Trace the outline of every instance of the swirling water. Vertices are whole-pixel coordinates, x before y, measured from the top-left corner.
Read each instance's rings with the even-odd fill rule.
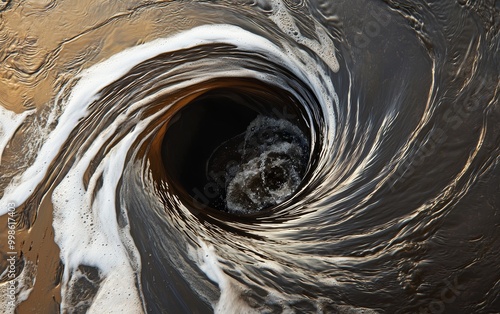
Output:
[[[498,1],[339,1],[244,0],[240,1],[125,1],[110,3],[87,1],[5,1],[0,4],[0,119],[2,254],[1,300],[6,311],[33,312],[266,313],[490,313],[500,311],[499,221],[500,197],[500,118],[499,95],[500,5]],[[251,118],[232,108],[243,101],[252,113]],[[263,129],[270,130],[265,142],[250,140]],[[8,248],[8,230],[15,230],[13,248]],[[203,115],[187,109],[195,101],[198,105]],[[222,181],[209,175],[213,170],[224,174]],[[207,185],[218,190],[213,200]],[[9,217],[15,219],[15,228],[9,229]],[[227,165],[236,160],[235,172]],[[202,151],[204,141],[211,149]]]

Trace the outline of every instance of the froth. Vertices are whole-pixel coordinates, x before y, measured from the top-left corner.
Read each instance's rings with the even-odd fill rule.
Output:
[[[241,300],[240,293],[244,290],[239,283],[225,274],[219,262],[219,258],[216,253],[213,245],[207,245],[204,241],[200,240],[199,241],[200,248],[189,247],[190,256],[197,264],[200,269],[206,274],[209,279],[217,284],[220,290],[220,297],[216,304],[214,304],[214,313],[221,314],[230,313],[253,314],[259,313],[258,311],[249,307],[246,303]]]
[[[26,118],[29,115],[33,113],[33,111],[25,111],[21,114],[17,114],[11,111],[6,109],[0,105],[0,165],[1,161],[4,149],[5,149],[9,141]],[[5,212],[1,212],[4,208],[0,209],[0,213],[1,214],[5,214]]]
[[[14,280],[10,281],[6,281],[4,284],[0,285],[0,304],[2,304],[2,309],[4,314],[12,314],[16,313],[16,306],[27,299],[33,289],[35,282],[35,278],[32,274],[37,272],[37,268],[35,264],[30,261],[26,261],[23,267],[21,272]],[[8,267],[4,273],[0,275],[0,277],[7,276]]]
[[[90,179],[89,185],[86,190],[83,183],[84,174],[94,156],[107,139],[112,135],[117,123],[113,124],[93,145],[68,173],[66,177],[55,189],[52,199],[54,206],[54,223],[55,239],[61,250],[60,257],[65,266],[62,290],[62,308],[66,307],[66,298],[73,288],[71,278],[77,270],[80,265],[96,267],[102,275],[103,279],[93,304],[89,310],[99,312],[120,313],[124,311],[129,312],[142,312],[142,306],[136,286],[135,278],[140,269],[140,259],[127,227],[119,228],[117,223],[115,198],[116,190],[124,167],[126,154],[134,141],[149,121],[143,121],[116,146],[112,148],[108,154],[102,161]],[[95,198],[93,196],[100,178],[104,181],[102,188],[97,191]],[[122,209],[122,215],[126,216],[126,212]]]
[[[113,312],[143,312],[136,279],[140,270],[140,257],[127,228],[119,228],[116,219],[116,191],[124,166],[126,156],[139,134],[151,120],[145,120],[139,123],[134,130],[113,147],[104,158],[91,179],[91,183],[86,190],[83,183],[84,174],[90,162],[122,122],[131,118],[125,113],[104,130],[87,151],[76,157],[76,161],[65,177],[55,189],[53,194],[55,239],[61,250],[61,259],[65,265],[62,288],[63,300],[61,307],[68,306],[64,296],[71,288],[71,276],[80,265],[89,265],[97,268],[104,277],[90,311]],[[90,103],[98,99],[102,89],[123,76],[137,64],[165,52],[193,47],[204,44],[219,43],[231,44],[243,50],[262,53],[275,63],[283,65],[314,89],[325,112],[332,114],[333,85],[321,86],[321,82],[328,82],[328,74],[320,73],[322,80],[318,79],[318,68],[313,71],[305,66],[304,56],[297,58],[294,52],[286,51],[264,38],[236,26],[228,25],[207,25],[194,28],[170,37],[157,40],[122,51],[103,62],[86,69],[76,78],[77,82],[64,102],[61,115],[55,128],[46,132],[50,134],[38,153],[34,163],[5,189],[1,204],[12,201],[18,204],[23,204],[43,181],[52,162],[68,140],[71,133],[81,120],[88,116]],[[217,264],[207,260],[201,264],[211,278],[219,283],[222,293],[216,308],[219,312],[231,310],[234,305],[230,302],[234,297],[226,275],[216,268]],[[4,129],[0,142],[0,153],[29,113],[15,115],[0,108],[0,118]],[[5,214],[7,206],[0,206],[0,214]],[[96,183],[101,177],[104,185],[98,188]],[[328,63],[335,70],[335,65],[332,58]],[[210,248],[203,251],[210,257]],[[126,217],[125,209],[121,208],[122,214]],[[62,99],[59,94],[56,99]]]
[[[332,71],[337,72],[339,71],[340,66],[335,54],[335,46],[333,42],[321,25],[315,21],[315,29],[318,40],[310,39],[302,35],[299,28],[293,18],[281,0],[272,0],[273,8],[273,13],[270,18],[284,32],[298,43],[304,45],[310,49],[326,63]],[[299,55],[298,49],[293,49],[296,54]],[[316,63],[310,63],[311,65]]]

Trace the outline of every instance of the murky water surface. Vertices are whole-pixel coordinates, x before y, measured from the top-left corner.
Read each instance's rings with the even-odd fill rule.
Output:
[[[0,247],[0,307],[8,313],[125,313],[491,313],[500,311],[500,108],[499,103],[500,1],[293,0],[215,1],[4,1],[0,1]]]

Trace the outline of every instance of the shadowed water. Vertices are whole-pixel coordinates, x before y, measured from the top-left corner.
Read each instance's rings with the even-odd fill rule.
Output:
[[[500,6],[498,1],[392,1],[342,0],[170,1],[121,1],[110,3],[87,1],[10,1],[0,2],[0,252],[0,301],[6,313],[124,313],[492,313],[500,311],[499,227],[500,223],[500,117],[499,94]]]

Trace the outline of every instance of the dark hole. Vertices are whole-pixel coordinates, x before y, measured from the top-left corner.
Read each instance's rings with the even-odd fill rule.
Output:
[[[162,152],[164,165],[170,185],[190,195],[192,200],[205,207],[230,212],[226,197],[233,197],[235,205],[242,204],[251,209],[256,198],[262,198],[258,210],[274,205],[270,195],[289,182],[287,170],[280,166],[268,166],[267,160],[260,163],[268,170],[261,175],[250,176],[242,175],[246,169],[258,169],[259,165],[248,163],[254,159],[263,156],[262,150],[275,144],[278,137],[283,142],[297,144],[293,135],[279,130],[277,126],[264,129],[252,128],[251,124],[265,116],[278,125],[277,121],[287,120],[288,125],[296,125],[305,135],[308,129],[298,110],[293,108],[298,104],[287,93],[273,90],[241,88],[220,88],[206,93],[185,106],[172,116],[163,139]],[[236,176],[239,181],[232,185],[233,193],[228,195],[228,187]],[[300,177],[303,174],[307,160],[301,164]],[[251,128],[253,137],[245,138]],[[305,155],[309,154],[308,147],[303,149]],[[252,195],[247,195],[239,191],[247,191]]]
[[[162,150],[165,165],[168,173],[183,186],[186,191],[201,202],[209,201],[208,205],[215,207],[220,207],[219,195],[222,191],[216,190],[220,187],[215,184],[209,184],[206,172],[207,162],[215,149],[222,143],[244,132],[251,121],[257,116],[258,112],[252,109],[247,104],[238,103],[243,99],[236,99],[231,91],[224,90],[207,93],[183,108],[175,114],[164,138]],[[217,180],[217,174],[212,172],[212,179]]]

